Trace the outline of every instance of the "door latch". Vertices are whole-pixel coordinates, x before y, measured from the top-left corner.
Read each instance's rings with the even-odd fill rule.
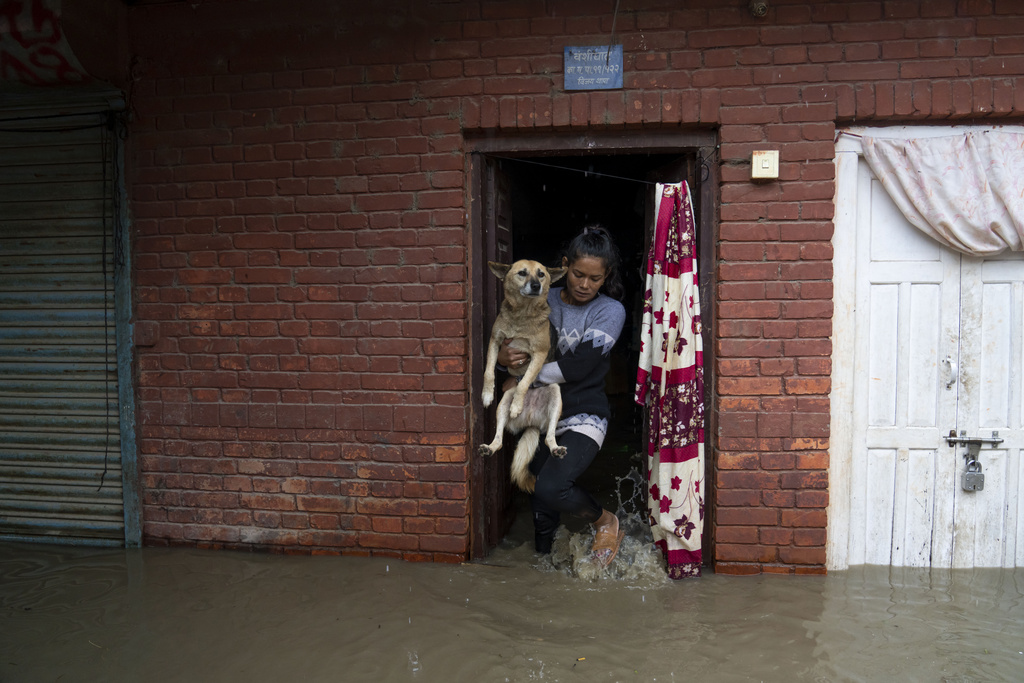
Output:
[[[968,447],[964,455],[966,462],[966,468],[961,475],[961,485],[963,490],[974,492],[984,490],[984,476],[981,465],[978,459],[982,444],[988,444],[994,447],[1004,441],[994,430],[991,437],[974,436],[968,437],[965,430],[958,435],[952,429],[946,439],[948,444],[952,446],[964,445]]]
[[[987,444],[994,446],[1003,442],[1003,440],[999,435],[998,431],[993,431],[991,437],[975,436],[968,437],[965,430],[962,430],[958,436],[954,430],[950,430],[949,434],[945,439],[950,446],[965,445],[969,448],[965,456],[969,460],[976,460],[982,445]]]

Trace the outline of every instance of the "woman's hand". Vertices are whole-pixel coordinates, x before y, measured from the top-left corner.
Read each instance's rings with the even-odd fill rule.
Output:
[[[526,352],[510,347],[511,339],[505,339],[499,349],[497,360],[499,364],[508,369],[518,368],[524,366],[529,361],[530,357]]]

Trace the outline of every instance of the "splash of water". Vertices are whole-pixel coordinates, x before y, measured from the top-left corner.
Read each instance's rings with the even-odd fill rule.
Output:
[[[619,511],[642,517],[646,511],[646,501],[647,493],[642,474],[634,466],[624,477],[616,477],[616,494]],[[623,501],[623,485],[626,481],[632,486],[632,490],[627,498]]]
[[[646,517],[646,490],[642,474],[634,467],[625,476],[616,478],[617,516],[621,529],[625,534],[616,557],[608,567],[602,567],[591,559],[591,550],[595,534],[594,528],[588,524],[583,530],[573,533],[563,526],[557,530],[549,560],[552,567],[573,577],[592,582],[607,579],[623,580],[632,583],[659,583],[668,581],[663,556],[653,544],[653,539]]]

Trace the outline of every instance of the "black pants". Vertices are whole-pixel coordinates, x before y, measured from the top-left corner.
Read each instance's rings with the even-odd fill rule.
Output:
[[[529,470],[537,477],[536,487],[531,499],[535,530],[535,544],[537,552],[550,553],[554,536],[559,524],[561,512],[567,513],[592,523],[602,515],[602,507],[589,493],[576,484],[576,480],[593,461],[599,449],[598,444],[591,438],[576,432],[568,431],[557,438],[558,445],[566,447],[568,453],[562,458],[552,457],[550,451],[541,440]]]

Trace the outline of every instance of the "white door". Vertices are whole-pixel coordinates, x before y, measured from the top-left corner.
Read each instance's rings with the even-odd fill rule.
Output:
[[[1024,525],[1018,487],[1023,478],[1020,453],[1024,438],[1022,319],[1024,315],[1024,255],[1016,253],[985,259],[962,256],[923,235],[906,221],[859,153],[859,139],[844,135],[837,145],[837,207],[835,245],[836,312],[833,336],[833,376],[828,567],[835,569],[858,564],[947,567],[1024,566]],[[948,440],[949,431],[1002,442],[982,444],[977,456],[986,480],[982,491],[967,492],[960,488],[968,447]],[[888,130],[897,135],[920,135],[920,131]]]
[[[957,428],[969,435],[1002,439],[1001,443],[982,445],[978,455],[985,475],[985,489],[977,493],[965,492],[956,487],[952,563],[954,567],[989,566],[1024,567],[1024,499],[1018,494],[1024,479],[1024,460],[1020,457],[1024,438],[1024,407],[1022,401],[1024,354],[1024,256],[1004,253],[996,257],[981,259],[961,257],[961,310],[959,354]]]

